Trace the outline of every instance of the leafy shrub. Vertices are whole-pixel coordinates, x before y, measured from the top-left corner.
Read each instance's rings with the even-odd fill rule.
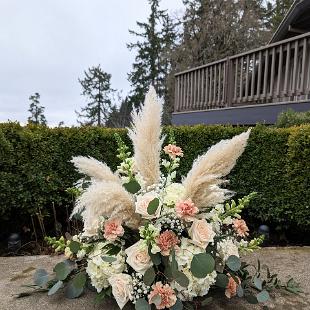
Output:
[[[119,164],[116,155],[117,146],[113,133],[118,132],[125,141],[131,145],[126,135],[126,130],[91,127],[73,128],[51,128],[36,126],[23,127],[15,123],[0,124],[0,215],[1,221],[30,221],[30,216],[40,211],[43,215],[47,216],[45,220],[53,225],[52,207],[54,203],[58,216],[65,220],[67,209],[72,207],[71,196],[65,191],[80,177],[70,162],[71,156],[81,155],[90,156],[106,162],[113,170]],[[288,227],[293,227],[297,225],[302,229],[310,230],[310,193],[309,189],[310,179],[310,125],[281,129],[259,126],[253,128],[248,147],[229,176],[230,182],[227,187],[237,192],[240,197],[255,191],[259,193],[247,208],[246,215],[252,226],[256,226],[263,222],[277,224]],[[202,154],[212,145],[223,139],[227,139],[247,129],[243,127],[219,126],[207,126],[200,125],[196,126],[167,127],[163,129],[166,134],[173,131],[177,144],[182,147],[185,155],[181,162],[181,174],[185,175],[191,167],[193,161],[197,156]]]
[[[279,114],[277,121],[275,125],[280,128],[286,128],[310,123],[310,111],[302,112],[297,112],[292,109],[288,109],[287,111],[284,111]]]

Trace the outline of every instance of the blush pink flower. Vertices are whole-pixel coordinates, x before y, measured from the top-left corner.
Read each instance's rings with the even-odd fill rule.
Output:
[[[187,199],[187,200],[176,203],[176,207],[175,208],[177,216],[183,219],[188,222],[193,221],[194,219],[194,215],[198,213],[199,209],[195,206],[191,199]]]
[[[238,283],[235,282],[234,278],[231,277],[228,273],[229,279],[225,292],[225,294],[227,298],[231,298],[235,296],[236,294],[238,285],[241,283],[239,278],[237,276],[236,278],[238,281]]]
[[[156,309],[160,309],[171,308],[176,302],[177,298],[173,289],[167,284],[163,285],[162,282],[158,282],[152,286],[152,290],[148,296],[149,302],[149,304],[155,303]],[[156,302],[156,297],[159,296],[160,298],[160,303]]]
[[[183,152],[181,148],[177,146],[172,144],[168,144],[168,145],[164,147],[164,152],[168,155],[173,159],[174,159],[178,156],[183,157]]]
[[[170,250],[174,248],[180,242],[179,240],[173,231],[167,230],[162,233],[157,237],[156,242],[160,249],[163,256],[167,256],[170,254]]]
[[[117,237],[123,236],[124,232],[124,230],[122,226],[122,221],[119,219],[116,218],[108,220],[104,223],[104,238],[105,238],[110,241],[115,241]]]
[[[249,235],[248,231],[250,230],[248,228],[245,221],[241,219],[235,219],[233,222],[233,227],[236,233],[241,237],[245,237]]]

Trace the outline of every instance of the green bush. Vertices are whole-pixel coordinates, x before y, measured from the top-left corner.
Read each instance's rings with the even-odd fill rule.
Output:
[[[92,127],[72,128],[53,128],[29,126],[23,127],[15,123],[5,123],[0,125],[0,216],[2,221],[29,220],[31,214],[35,214],[40,210],[43,215],[47,216],[45,221],[53,222],[52,205],[55,205],[58,216],[65,218],[67,207],[72,208],[71,196],[65,190],[80,178],[70,162],[72,156],[85,155],[94,157],[105,162],[114,170],[118,164],[118,160],[115,155],[117,147],[114,137],[116,131],[129,143],[125,130],[109,129]],[[262,126],[256,126],[252,131],[248,147],[229,176],[230,182],[227,186],[236,192],[239,197],[254,191],[258,192],[257,198],[252,201],[246,212],[247,219],[255,226],[263,222],[277,224],[287,228],[297,226],[305,230],[310,230],[310,124],[305,126],[283,129],[279,129]],[[245,130],[245,127],[215,126],[200,126],[165,127],[164,132],[172,130],[178,145],[182,147],[185,155],[181,162],[181,174],[185,175],[191,167],[193,160],[204,152],[212,145],[222,139],[227,139]]]
[[[297,126],[305,124],[310,124],[310,111],[302,112],[297,112],[292,109],[288,109],[287,111],[284,111],[279,114],[277,121],[275,125],[280,128],[286,128],[294,126]]]

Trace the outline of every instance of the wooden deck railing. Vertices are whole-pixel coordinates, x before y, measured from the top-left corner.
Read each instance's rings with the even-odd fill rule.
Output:
[[[284,102],[291,101],[298,101],[310,98],[310,32],[302,35],[247,52],[230,57],[195,68],[175,74],[175,101],[174,112],[178,112],[221,108],[262,103]]]

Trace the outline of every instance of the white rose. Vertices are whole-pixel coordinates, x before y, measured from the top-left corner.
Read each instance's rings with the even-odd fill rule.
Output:
[[[130,247],[125,250],[125,252],[127,256],[126,262],[137,272],[144,274],[146,270],[150,268],[153,265],[150,256],[149,257],[147,246],[143,243],[142,239]]]
[[[149,192],[143,195],[137,196],[136,207],[135,212],[142,215],[143,218],[149,219],[156,218],[160,215],[161,208],[160,204],[158,207],[155,213],[151,215],[147,211],[149,203],[154,199],[158,197],[156,193],[152,191],[153,192]]]
[[[111,276],[108,280],[111,285],[112,289],[112,293],[120,309],[122,309],[125,305],[132,297],[133,288],[132,285],[132,279],[130,275],[121,273],[120,274],[116,274]]]
[[[201,220],[195,219],[191,227],[188,232],[191,238],[191,242],[196,245],[205,249],[208,245],[209,243],[214,241],[213,240],[215,235],[215,233],[212,228],[212,225],[207,222],[206,220],[202,219]]]

